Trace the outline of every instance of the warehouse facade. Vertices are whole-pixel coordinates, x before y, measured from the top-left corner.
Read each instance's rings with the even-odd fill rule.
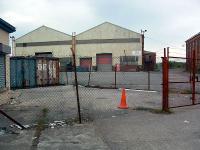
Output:
[[[142,66],[142,35],[136,32],[130,30],[108,22],[105,22],[101,24],[81,33],[76,36],[76,48],[77,64],[81,70],[87,70],[92,67],[93,70],[102,71],[112,71],[115,65],[120,65],[121,70],[125,66],[131,71],[136,69],[138,66]],[[71,60],[71,41],[72,37],[69,35],[55,30],[45,26],[43,26],[21,37],[16,40],[16,51],[15,49],[16,56],[48,56],[59,57],[61,61],[61,70],[63,65],[64,69],[69,64]]]
[[[7,22],[0,18],[0,91],[4,91],[10,88],[10,65],[9,54],[11,53],[11,49],[9,45],[9,33],[11,33],[15,31],[15,27],[14,27]]]
[[[197,70],[200,71],[200,32],[190,38],[186,41],[186,56],[187,58],[192,58],[192,53],[194,50],[196,57],[196,59],[198,59],[196,63],[197,63]],[[189,70],[191,67],[191,61],[188,59],[186,61],[186,66],[187,68],[185,69]]]

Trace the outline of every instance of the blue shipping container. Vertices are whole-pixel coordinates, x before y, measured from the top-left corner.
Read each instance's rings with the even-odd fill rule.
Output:
[[[36,62],[34,58],[30,57],[11,57],[10,60],[10,74],[11,84],[11,88],[20,88],[31,87],[35,87],[36,85]]]
[[[24,59],[23,65],[24,69],[24,86],[27,87],[35,87],[36,85],[36,62],[34,58],[30,58],[28,59]]]

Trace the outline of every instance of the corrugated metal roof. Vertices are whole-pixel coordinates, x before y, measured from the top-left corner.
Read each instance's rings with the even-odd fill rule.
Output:
[[[15,27],[10,24],[1,18],[0,19],[0,28],[8,32],[9,33],[15,32],[16,31]]]
[[[122,29],[127,30],[131,32],[133,32],[137,34],[141,34],[140,33],[133,31],[124,27],[122,27],[113,23],[106,21],[102,23],[93,27],[78,34],[76,35],[78,36],[93,29],[96,28],[97,28],[102,25],[107,24],[109,24],[117,27]]]
[[[197,36],[200,36],[200,32],[198,33],[186,40],[186,42],[192,39]]]

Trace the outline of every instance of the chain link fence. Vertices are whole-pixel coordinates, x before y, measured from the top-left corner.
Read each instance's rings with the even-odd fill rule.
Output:
[[[144,107],[161,108],[161,95],[157,96],[159,94],[154,91],[161,91],[162,86],[161,84],[162,76],[161,72],[162,72],[161,64],[157,66],[156,71],[151,71],[143,72],[137,64],[124,61],[119,57],[112,57],[112,63],[106,58],[100,61],[97,61],[98,58],[94,58],[90,59],[77,57],[76,62],[78,95],[80,104],[80,113],[82,121],[90,121],[94,119],[98,119],[108,117],[116,117],[114,116],[127,113],[127,110],[122,110],[118,109],[121,97],[121,89],[125,87],[126,91],[128,104],[130,108]],[[67,64],[63,70],[61,67],[59,74],[60,85],[52,86],[42,86],[30,88],[10,90],[7,102],[0,106],[0,109],[17,121],[24,125],[33,126],[38,124],[42,119],[47,126],[51,127],[68,123],[78,122],[79,118],[79,114],[77,102],[77,91],[75,79],[75,75],[73,63],[73,59],[69,59]],[[11,127],[14,123],[2,115],[0,116],[1,122],[1,126]],[[150,90],[150,92],[140,92],[143,90]]]

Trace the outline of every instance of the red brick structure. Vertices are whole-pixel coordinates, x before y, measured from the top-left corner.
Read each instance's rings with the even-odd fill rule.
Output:
[[[192,56],[192,51],[195,51],[196,58],[199,59],[200,59],[200,31],[199,33],[193,36],[187,40],[186,41],[186,56],[187,58],[191,58]],[[186,68],[188,71],[191,66],[191,63],[189,59],[187,59],[186,62]],[[200,60],[199,60],[195,63],[197,63],[197,70],[200,70]]]

